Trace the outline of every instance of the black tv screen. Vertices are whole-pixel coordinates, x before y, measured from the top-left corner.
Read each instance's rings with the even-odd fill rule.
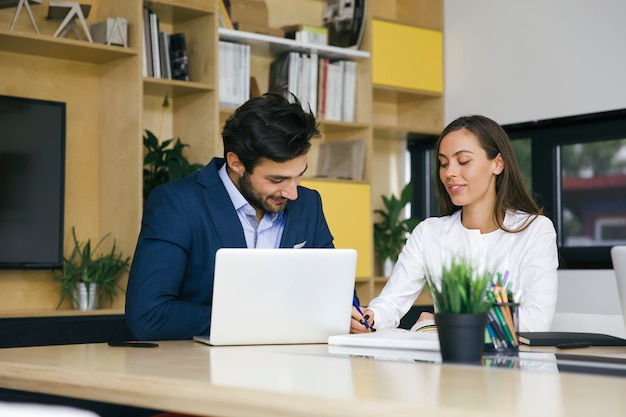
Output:
[[[61,266],[63,254],[63,231],[66,103],[5,96],[0,95],[0,268],[6,269],[57,268]]]

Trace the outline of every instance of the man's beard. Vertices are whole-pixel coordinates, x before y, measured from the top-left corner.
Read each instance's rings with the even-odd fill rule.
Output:
[[[277,213],[285,209],[286,203],[278,205],[276,204],[271,204],[269,200],[256,192],[250,178],[250,174],[246,171],[240,179],[238,183],[241,194],[253,207],[262,209],[268,213]]]

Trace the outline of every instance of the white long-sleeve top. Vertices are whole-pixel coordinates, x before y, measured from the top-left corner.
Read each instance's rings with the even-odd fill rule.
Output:
[[[424,287],[426,274],[439,279],[444,265],[448,266],[454,256],[468,257],[479,271],[508,273],[507,282],[512,282],[512,290],[516,299],[520,303],[519,316],[519,331],[549,331],[556,306],[558,257],[555,228],[546,216],[539,216],[524,232],[512,233],[500,229],[482,235],[479,230],[466,229],[461,222],[461,210],[449,216],[428,218],[420,223],[409,236],[389,279],[379,296],[370,302],[368,308],[374,311],[375,328],[380,329],[397,327]],[[504,220],[504,226],[510,230],[518,229],[529,218],[527,213],[508,211]]]

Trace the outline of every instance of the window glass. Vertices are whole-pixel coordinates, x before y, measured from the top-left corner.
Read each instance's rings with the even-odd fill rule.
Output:
[[[619,244],[626,244],[626,139],[619,139],[564,145],[560,146],[561,162],[561,207],[562,229],[564,246],[609,246]]]

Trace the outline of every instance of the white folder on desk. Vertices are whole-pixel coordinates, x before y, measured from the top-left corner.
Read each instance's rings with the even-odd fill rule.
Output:
[[[388,330],[379,330],[375,332],[358,334],[333,335],[328,338],[328,345],[353,346],[379,348],[404,349],[410,349],[434,351],[440,351],[438,333],[420,332],[414,332],[402,329],[390,329]]]

